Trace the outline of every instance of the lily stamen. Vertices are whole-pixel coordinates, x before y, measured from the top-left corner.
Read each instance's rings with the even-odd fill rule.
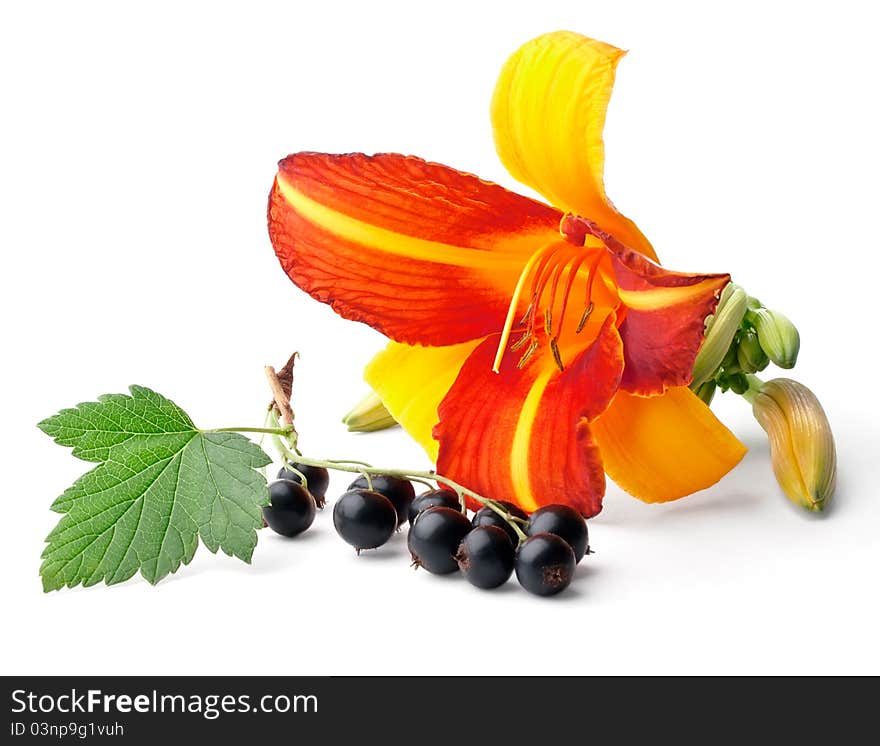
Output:
[[[591,300],[583,312],[583,313],[576,329],[576,334],[580,334],[585,326],[589,318],[592,313],[594,305]]]
[[[543,269],[543,274],[538,281],[538,285],[535,297],[535,312],[542,301],[548,282],[551,286],[549,299],[545,307],[544,316],[545,329],[548,336],[552,335],[552,310],[554,305],[559,279],[562,272],[571,260],[577,256],[577,251],[568,246],[563,251],[553,253],[552,260]],[[530,330],[532,334],[536,334],[536,312],[531,317]]]
[[[577,276],[581,266],[584,262],[589,254],[589,252],[582,252],[575,257],[575,261],[570,265],[565,287],[563,293],[563,299],[558,324],[556,337],[562,334],[567,307],[572,287]]]
[[[515,342],[509,347],[511,351],[515,352],[524,347],[527,342],[532,338],[530,331],[526,330],[524,334]]]
[[[600,250],[590,265],[585,298],[585,308],[576,330],[576,334],[580,334],[585,326],[593,310],[594,306],[592,299],[592,290],[595,278],[598,272],[598,267],[604,255]]]
[[[558,347],[558,342],[556,337],[553,337],[550,341],[550,346],[553,357],[556,364],[561,372],[564,372],[564,367]]]
[[[528,349],[518,362],[516,367],[521,370],[538,348],[539,345],[537,341],[533,339],[531,344]]]
[[[511,300],[492,368],[493,372],[499,373],[501,361],[512,329],[516,312],[525,283],[536,263],[545,256],[558,250],[558,242],[554,241],[545,245],[531,256],[521,272]]]

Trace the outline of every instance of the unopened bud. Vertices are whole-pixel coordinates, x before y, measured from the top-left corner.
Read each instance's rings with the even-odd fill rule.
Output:
[[[761,346],[770,359],[781,368],[789,369],[794,367],[798,355],[800,342],[798,330],[789,319],[779,312],[764,308],[749,310],[748,321],[754,328]]]
[[[371,392],[360,401],[342,420],[350,432],[366,432],[379,430],[391,427],[397,424],[386,408],[377,394]]]
[[[756,386],[753,395],[749,396],[755,417],[769,436],[772,463],[776,479],[787,496],[795,503],[812,512],[822,511],[831,501],[836,484],[836,451],[832,432],[826,415],[818,399],[808,388],[793,380],[781,378]]]
[[[714,315],[707,320],[705,340],[695,360],[691,388],[694,389],[710,379],[716,372],[727,354],[736,333],[739,329],[746,311],[747,295],[739,286],[729,283],[723,291]]]
[[[737,349],[737,361],[740,369],[747,373],[753,373],[764,370],[769,363],[769,359],[766,353],[761,346],[757,334],[753,330],[749,329],[741,334]]]

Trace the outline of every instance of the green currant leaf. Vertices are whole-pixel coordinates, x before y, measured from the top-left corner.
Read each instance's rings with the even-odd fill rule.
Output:
[[[48,538],[40,571],[45,591],[80,585],[122,582],[139,572],[153,584],[192,560],[200,539],[213,552],[222,550],[249,563],[257,540],[256,531],[261,525],[261,506],[269,504],[265,478],[258,469],[271,463],[269,457],[256,445],[238,433],[199,431],[182,409],[166,398],[144,387],[132,386],[129,395],[106,395],[44,420],[38,426],[59,444],[72,447],[74,456],[100,464],[82,476],[55,501],[51,509],[64,514]]]

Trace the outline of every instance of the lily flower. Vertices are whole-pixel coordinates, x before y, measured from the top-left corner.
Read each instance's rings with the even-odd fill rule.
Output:
[[[708,317],[730,279],[728,274],[686,274],[662,268],[648,239],[607,199],[603,184],[604,152],[602,130],[621,49],[569,32],[555,32],[527,42],[504,65],[492,100],[491,114],[497,153],[513,177],[547,198],[548,205],[449,167],[404,155],[295,153],[281,161],[269,199],[269,234],[282,267],[296,285],[346,318],[369,324],[392,340],[367,366],[365,376],[389,412],[425,449],[441,473],[477,492],[513,502],[530,511],[550,502],[572,505],[588,518],[601,510],[606,472],[621,487],[648,503],[675,499],[712,485],[740,461],[746,450],[688,387]]]

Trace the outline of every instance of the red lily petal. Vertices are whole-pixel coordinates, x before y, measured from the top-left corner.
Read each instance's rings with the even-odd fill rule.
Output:
[[[470,356],[438,409],[440,421],[434,428],[434,436],[439,442],[438,471],[482,495],[514,502],[529,511],[548,503],[568,504],[588,517],[600,512],[605,488],[605,478],[600,453],[588,423],[603,412],[615,394],[623,369],[621,342],[611,312],[606,319],[595,341],[560,372],[547,353],[520,371],[516,367],[517,356],[506,354],[499,375],[490,371],[498,340],[494,337],[485,340]]]
[[[455,169],[399,154],[381,155],[300,153],[286,157],[280,164],[269,202],[268,216],[271,241],[285,271],[298,286],[348,319],[365,322],[398,342],[440,346],[471,340],[499,330],[503,325],[512,292],[524,263],[542,244],[559,238],[560,211]]]
[[[620,327],[620,334],[624,344],[625,366],[620,389],[643,396],[661,395],[668,388],[690,384],[695,359],[704,339],[705,318],[715,310],[722,290],[730,280],[729,274],[685,274],[664,269],[632,249],[623,247],[613,251],[612,265],[618,286],[618,296],[626,308],[626,316]]]

